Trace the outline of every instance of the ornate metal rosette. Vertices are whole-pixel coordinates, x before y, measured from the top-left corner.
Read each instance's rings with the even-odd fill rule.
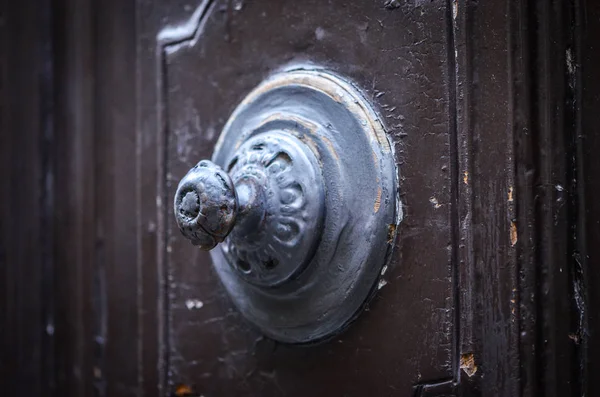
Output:
[[[223,248],[226,257],[242,278],[251,283],[263,286],[276,286],[289,279],[302,270],[313,257],[322,229],[324,198],[323,182],[320,167],[315,156],[309,148],[292,135],[277,131],[273,131],[254,136],[243,143],[229,163],[228,170],[235,186],[242,186],[245,180],[254,179],[255,185],[261,187],[261,202],[265,210],[262,219],[255,219],[249,229],[242,226],[234,228]]]
[[[323,71],[292,70],[276,74],[254,89],[235,110],[223,130],[213,156],[213,162],[229,172],[240,201],[245,192],[244,180],[251,186],[263,186],[262,191],[252,190],[253,203],[259,203],[265,210],[252,216],[237,214],[239,219],[254,219],[246,225],[236,225],[225,241],[211,252],[215,268],[225,288],[242,314],[268,336],[282,342],[305,343],[327,339],[339,332],[354,319],[374,292],[391,249],[397,224],[402,216],[398,203],[397,176],[393,154],[378,116],[358,90],[337,76]]]

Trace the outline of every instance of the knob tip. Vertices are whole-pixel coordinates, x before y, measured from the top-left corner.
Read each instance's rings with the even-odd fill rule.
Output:
[[[233,183],[228,174],[215,164],[207,160],[203,160],[193,167],[180,182],[174,199],[174,210],[176,221],[183,235],[204,250],[210,250],[227,237],[234,225],[237,211],[237,201]]]

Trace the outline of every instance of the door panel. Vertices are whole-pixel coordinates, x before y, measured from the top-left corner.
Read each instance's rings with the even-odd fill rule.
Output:
[[[391,10],[371,4],[329,4],[322,2],[289,2],[271,4],[211,2],[202,5],[183,20],[158,32],[161,46],[158,83],[165,122],[165,201],[170,204],[178,180],[201,158],[210,158],[217,137],[234,108],[250,90],[270,74],[286,67],[311,64],[331,70],[351,80],[372,100],[384,121],[395,149],[401,180],[401,198],[406,214],[400,226],[397,244],[385,284],[366,312],[347,331],[328,343],[312,347],[284,346],[263,338],[247,325],[231,305],[212,268],[209,256],[180,237],[169,205],[164,206],[166,250],[164,265],[167,278],[165,311],[167,316],[169,383],[191,385],[198,394],[249,395],[362,395],[370,391],[378,396],[411,389],[415,383],[452,378],[452,325],[453,313],[450,160],[451,122],[448,50],[448,11],[445,3],[428,3]]]

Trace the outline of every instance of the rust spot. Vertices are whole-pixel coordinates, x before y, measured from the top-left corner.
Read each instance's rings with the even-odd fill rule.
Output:
[[[181,384],[177,386],[175,390],[175,394],[177,397],[190,396],[194,393],[193,392],[190,386],[183,384]]]
[[[382,190],[381,187],[378,187],[377,195],[375,201],[374,208],[374,212],[377,213],[379,211],[381,203]]]
[[[517,243],[518,239],[517,228],[516,223],[513,221],[511,221],[510,228],[510,238],[511,246],[513,246]]]
[[[510,186],[508,192],[508,202],[513,202],[513,188],[514,187]]]
[[[463,180],[464,184],[468,185],[469,181],[469,172],[467,171],[466,170],[463,174]]]
[[[392,244],[395,238],[396,230],[396,225],[394,224],[389,224],[388,227],[388,231],[387,240],[388,244]]]
[[[460,362],[460,367],[467,375],[467,376],[471,377],[475,375],[478,369],[478,368],[475,362],[475,358],[473,353],[466,353],[461,355]]]

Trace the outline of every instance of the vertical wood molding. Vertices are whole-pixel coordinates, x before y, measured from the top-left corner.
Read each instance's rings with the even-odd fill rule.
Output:
[[[0,178],[2,182],[0,193],[0,206],[2,213],[0,224],[0,268],[2,272],[1,327],[1,389],[6,393],[39,396],[54,392],[54,334],[53,321],[55,310],[52,290],[55,265],[53,255],[54,157],[51,149],[54,142],[53,115],[53,75],[52,10],[50,1],[35,2],[31,1],[17,2],[4,1],[0,6]]]
[[[579,1],[542,3],[526,0],[505,2],[503,7],[496,3],[453,2],[456,12],[455,23],[459,157],[459,210],[461,245],[458,258],[460,290],[460,355],[472,354],[478,370],[472,377],[463,369],[459,374],[461,392],[488,395],[579,395],[592,385],[585,379],[591,355],[588,348],[591,284],[585,228],[590,229],[583,213],[590,213],[589,200],[582,202],[594,189],[586,171],[592,167],[585,157],[585,136],[581,112],[583,87],[581,73],[582,52],[589,55],[591,42],[581,42],[581,30],[590,14]],[[497,241],[496,232],[505,237]],[[494,191],[500,185],[501,195]],[[587,104],[595,102],[588,96]]]
[[[56,67],[55,122],[57,139],[54,150],[57,161],[56,185],[57,199],[55,212],[56,226],[55,257],[57,262],[54,293],[56,298],[57,314],[55,327],[57,356],[57,395],[91,395],[101,372],[97,362],[98,350],[98,336],[94,330],[98,309],[94,302],[93,280],[96,248],[95,233],[95,193],[94,100],[93,96],[95,71],[94,62],[93,17],[94,8],[90,1],[54,0],[53,9],[55,19],[54,32]]]

